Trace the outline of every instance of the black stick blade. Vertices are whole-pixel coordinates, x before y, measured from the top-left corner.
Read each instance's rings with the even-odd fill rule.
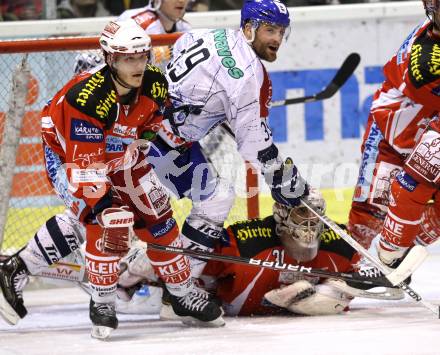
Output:
[[[316,99],[319,100],[330,98],[332,96],[341,88],[353,73],[356,69],[360,62],[360,55],[357,53],[351,53],[344,61],[342,65],[330,83],[323,91],[316,95]]]

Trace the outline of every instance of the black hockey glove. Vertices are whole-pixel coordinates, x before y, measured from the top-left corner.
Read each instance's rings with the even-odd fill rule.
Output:
[[[271,194],[274,200],[279,203],[288,206],[293,207],[297,206],[301,203],[301,199],[309,194],[309,187],[305,180],[300,175],[291,158],[287,158],[286,160],[279,169],[274,171],[273,174],[264,174],[265,178],[271,188]]]

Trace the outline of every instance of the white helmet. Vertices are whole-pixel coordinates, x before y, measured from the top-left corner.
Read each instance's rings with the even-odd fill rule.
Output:
[[[112,21],[107,24],[102,33],[99,41],[102,49],[105,53],[112,54],[132,54],[149,52],[151,48],[151,40],[142,27],[141,27],[132,19],[121,21]]]
[[[273,214],[276,224],[276,231],[288,255],[296,260],[300,262],[309,261],[315,258],[320,244],[320,236],[323,226],[323,222],[314,214],[304,206],[300,205],[296,207],[290,208],[275,202],[273,209]],[[306,198],[306,202],[319,214],[324,215],[326,206],[325,201],[320,193],[317,189],[310,188],[309,194]]]

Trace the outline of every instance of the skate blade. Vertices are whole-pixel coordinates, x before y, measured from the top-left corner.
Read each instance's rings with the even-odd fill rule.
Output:
[[[214,328],[221,327],[225,325],[225,322],[222,316],[220,316],[216,319],[212,321],[202,321],[192,317],[184,316],[186,317],[179,317],[183,324],[193,327],[197,327]]]
[[[92,338],[98,339],[100,340],[104,340],[108,339],[110,335],[113,331],[114,329],[110,327],[103,326],[99,326],[93,325],[92,327],[91,334]]]
[[[1,291],[0,292],[0,314],[5,321],[9,324],[12,325],[16,325],[20,319],[20,317],[19,316],[9,304],[4,297]]]

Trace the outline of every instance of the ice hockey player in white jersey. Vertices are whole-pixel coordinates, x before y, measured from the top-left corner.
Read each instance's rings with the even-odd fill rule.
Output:
[[[239,152],[243,158],[261,170],[271,190],[273,198],[279,203],[291,206],[298,205],[301,198],[308,194],[308,186],[299,174],[294,164],[284,164],[274,143],[268,121],[271,98],[271,81],[261,60],[272,62],[276,60],[278,50],[290,29],[290,21],[288,9],[279,0],[246,0],[241,11],[241,21],[239,30],[221,29],[202,32],[187,32],[176,42],[172,61],[168,64],[166,73],[169,84],[169,93],[172,106],[164,113],[174,134],[185,143],[176,148],[176,141],[162,135],[154,143],[155,149],[151,149],[148,158],[163,183],[170,182],[167,186],[181,197],[190,196],[193,202],[193,208],[182,229],[182,233],[186,236],[184,247],[212,251],[221,233],[222,227],[234,200],[233,190],[218,174],[206,158],[198,142],[220,124],[227,123],[234,134]],[[193,260],[192,266],[196,275],[204,269],[205,261]],[[177,170],[178,174],[170,173],[170,166]],[[181,153],[176,160],[174,154],[177,149]]]

